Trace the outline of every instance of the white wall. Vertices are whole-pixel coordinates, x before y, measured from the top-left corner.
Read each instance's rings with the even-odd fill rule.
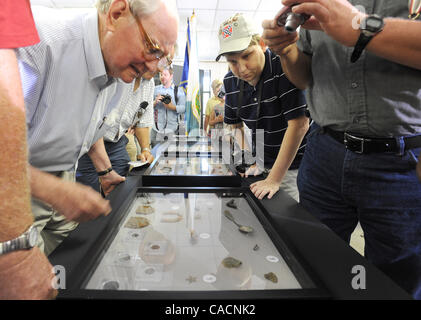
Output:
[[[215,79],[219,79],[222,81],[224,77],[228,72],[228,66],[227,62],[223,61],[216,62],[210,61],[202,61],[200,62],[199,63],[199,69],[206,70],[211,70],[211,78],[210,83]],[[183,60],[174,60],[173,63],[174,65],[183,66],[184,62]]]

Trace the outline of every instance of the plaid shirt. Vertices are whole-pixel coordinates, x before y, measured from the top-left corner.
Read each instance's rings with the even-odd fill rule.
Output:
[[[129,127],[136,123],[138,121],[136,127],[140,128],[153,126],[153,107],[154,83],[154,79],[148,80],[142,79],[139,88],[133,92],[134,85],[135,81],[129,84],[119,81],[116,95],[114,97],[111,102],[117,106],[112,111],[108,116],[111,120],[106,122],[109,124],[109,128],[104,136],[104,141],[116,142],[125,134]],[[144,101],[149,102],[145,112],[141,113],[138,119],[138,112],[141,111],[140,104]]]

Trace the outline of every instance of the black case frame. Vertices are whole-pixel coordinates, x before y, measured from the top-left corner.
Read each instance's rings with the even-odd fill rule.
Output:
[[[224,187],[202,188],[178,188],[146,187],[140,186],[137,188],[133,188],[122,202],[120,206],[113,210],[111,218],[100,234],[90,247],[82,263],[76,266],[67,278],[67,288],[59,292],[59,298],[82,299],[139,299],[192,300],[225,299],[229,300],[238,299],[327,299],[331,296],[311,269],[288,242],[274,226],[267,211],[252,195],[248,188],[228,188]],[[208,193],[208,192],[231,194],[243,193],[257,218],[303,288],[299,289],[268,290],[226,291],[144,291],[104,290],[88,290],[84,288],[101,260],[104,251],[110,245],[118,231],[116,226],[121,224],[124,216],[138,193]]]

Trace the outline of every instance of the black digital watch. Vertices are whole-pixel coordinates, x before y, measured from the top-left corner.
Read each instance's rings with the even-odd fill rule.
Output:
[[[357,61],[361,55],[363,51],[373,37],[384,29],[384,22],[383,18],[378,15],[372,14],[374,15],[369,15],[362,19],[360,26],[361,33],[359,38],[354,48],[353,52],[351,56],[351,62],[353,63]]]

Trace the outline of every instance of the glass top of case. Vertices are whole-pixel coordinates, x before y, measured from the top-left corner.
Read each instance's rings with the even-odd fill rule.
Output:
[[[170,143],[166,151],[169,152],[209,152],[213,151],[212,145],[209,143],[192,143],[188,142],[190,143]]]
[[[134,199],[109,247],[103,252],[102,257],[85,288],[98,290],[177,291],[258,290],[300,289],[301,285],[258,220],[244,195],[235,195],[225,196],[211,192],[209,193],[156,193],[140,194]]]
[[[221,176],[234,175],[222,158],[212,157],[179,158],[169,158],[163,157],[158,159],[151,171],[148,175],[184,175],[207,176],[211,175],[216,176]]]

